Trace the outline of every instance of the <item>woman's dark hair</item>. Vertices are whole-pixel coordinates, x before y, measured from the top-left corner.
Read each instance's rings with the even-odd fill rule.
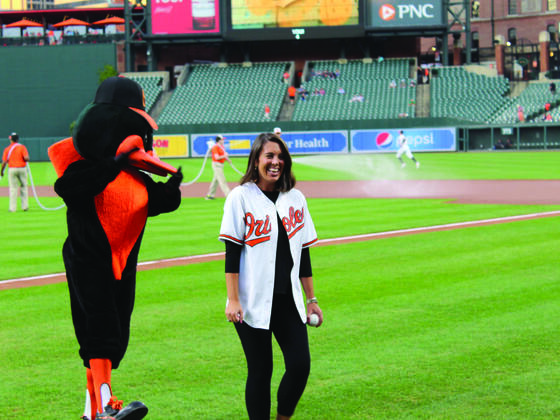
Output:
[[[257,137],[252,146],[249,157],[247,169],[240,182],[241,185],[249,182],[253,182],[257,183],[259,179],[258,165],[258,161],[265,144],[269,142],[273,142],[278,144],[281,150],[284,163],[283,170],[280,178],[276,183],[276,190],[282,192],[286,192],[294,188],[296,181],[292,171],[292,160],[286,143],[278,136],[272,133],[260,133]]]

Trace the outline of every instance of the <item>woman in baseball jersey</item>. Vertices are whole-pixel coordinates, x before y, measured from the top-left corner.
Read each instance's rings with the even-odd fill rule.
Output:
[[[310,356],[306,324],[314,313],[318,318],[317,327],[323,323],[323,316],[314,293],[309,247],[318,239],[303,194],[294,188],[295,180],[291,170],[292,162],[287,146],[279,136],[271,133],[263,133],[258,136],[252,147],[246,172],[241,180],[241,185],[232,190],[226,200],[219,238],[226,244],[226,280],[228,297],[225,313],[228,320],[234,323],[247,360],[248,374],[245,392],[246,407],[251,420],[269,420],[271,405],[271,379],[273,367],[272,338],[273,333],[283,353],[286,368],[277,393],[277,419],[289,419],[293,414],[306,385],[310,369]],[[307,298],[305,305],[301,285]]]

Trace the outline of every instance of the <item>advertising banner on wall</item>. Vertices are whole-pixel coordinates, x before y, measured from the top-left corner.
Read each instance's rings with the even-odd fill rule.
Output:
[[[392,29],[400,28],[405,29],[440,26],[445,25],[442,0],[367,0],[366,25],[369,29]]]
[[[157,35],[186,35],[211,33],[220,33],[219,6],[219,0],[152,0],[151,5],[152,27],[152,34]]]
[[[456,151],[456,129],[452,127],[446,128],[414,128],[402,130],[406,137],[409,146],[412,151],[423,151],[427,152],[444,151]],[[371,152],[384,153],[395,152],[398,150],[397,139],[401,130],[397,129],[388,129],[386,130],[355,130],[351,131],[351,151],[354,153],[373,153]]]
[[[188,157],[188,135],[155,135],[153,141],[153,146],[154,150],[159,157]]]
[[[339,153],[347,153],[348,149],[348,140],[346,131],[319,131],[315,132],[283,132],[282,137],[286,143],[291,154]],[[234,134],[222,134],[225,138],[224,144],[227,152],[233,156],[245,156],[249,155],[252,143],[260,133],[238,133]],[[192,157],[204,156],[215,142],[216,134],[192,134]]]

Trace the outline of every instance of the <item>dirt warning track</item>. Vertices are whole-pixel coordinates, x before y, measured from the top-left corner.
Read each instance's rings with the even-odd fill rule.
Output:
[[[514,204],[560,204],[560,180],[374,180],[370,181],[299,181],[296,186],[309,198],[423,198],[446,199],[451,201],[463,203]],[[198,183],[181,187],[183,197],[204,197],[208,190],[208,183]],[[52,187],[36,187],[37,193],[40,197],[52,197],[56,195]],[[0,196],[8,196],[8,188],[2,187],[0,191]],[[230,187],[235,187],[235,183],[230,183]]]

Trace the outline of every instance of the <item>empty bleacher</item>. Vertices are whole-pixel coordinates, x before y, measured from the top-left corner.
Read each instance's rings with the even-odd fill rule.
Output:
[[[462,67],[442,67],[433,70],[430,85],[431,102],[430,107],[430,116],[435,117],[448,117],[457,118],[472,122],[485,123],[495,119],[494,115],[499,114],[503,108],[509,107],[514,101],[506,96],[510,92],[509,80],[502,76],[488,76],[467,71]]]
[[[294,64],[285,62],[273,62],[275,63],[230,64],[202,64],[190,66],[190,73],[184,85],[177,86],[166,106],[163,110],[158,120],[158,124],[191,124],[256,122],[267,121],[264,110],[267,104],[270,108],[270,120],[275,120],[281,108],[287,89],[287,85],[283,80],[282,75]]]
[[[560,100],[560,95],[552,93],[549,88],[549,82],[531,82],[516,98],[512,98],[512,102],[499,111],[489,122],[498,124],[509,123],[514,123],[519,121],[517,113],[517,106],[523,107],[526,122],[537,123],[543,122],[546,114],[545,104],[549,103],[551,107],[551,115],[554,121],[558,121],[559,113],[556,108]],[[556,109],[552,110],[553,106]]]
[[[158,118],[159,125],[246,123],[276,121],[282,111],[293,122],[389,119],[415,116],[416,100],[416,81],[410,77],[416,64],[409,58],[380,60],[352,60],[310,61],[305,65],[300,90],[307,92],[304,101],[300,92],[294,106],[285,102],[288,86],[283,77],[284,72],[294,73],[294,63],[286,62],[230,64],[223,63],[187,65],[185,82],[170,93],[170,99],[161,103],[162,110]],[[510,97],[511,87],[507,77],[481,74],[458,66],[433,68],[430,83],[429,118],[453,118],[476,124],[514,124],[518,122],[517,106],[523,106],[527,123],[543,123],[545,114],[545,103],[551,103],[549,114],[555,122],[560,121],[560,94],[554,95],[549,88],[549,82],[531,82],[517,97]],[[161,76],[132,74],[128,76],[141,83],[146,93],[147,110],[151,110],[153,105],[167,88]],[[271,112],[267,120],[264,111],[265,105],[269,105]],[[285,113],[286,109],[293,109],[292,113]]]
[[[311,121],[344,120],[387,118],[395,118],[407,116],[414,116],[414,106],[416,98],[415,80],[409,78],[411,61],[407,58],[376,61],[352,60],[347,62],[331,61],[315,61],[308,64],[306,80],[301,87],[308,92],[304,101],[299,94],[292,119],[296,121]],[[393,80],[396,86],[390,87]],[[321,89],[325,94],[320,94]],[[359,100],[360,95],[363,99]]]
[[[146,102],[145,109],[149,112],[157,101],[162,93],[164,89],[164,77],[160,74],[152,74],[148,73],[144,75],[137,73],[130,73],[125,75],[141,85],[144,91],[145,97]]]

